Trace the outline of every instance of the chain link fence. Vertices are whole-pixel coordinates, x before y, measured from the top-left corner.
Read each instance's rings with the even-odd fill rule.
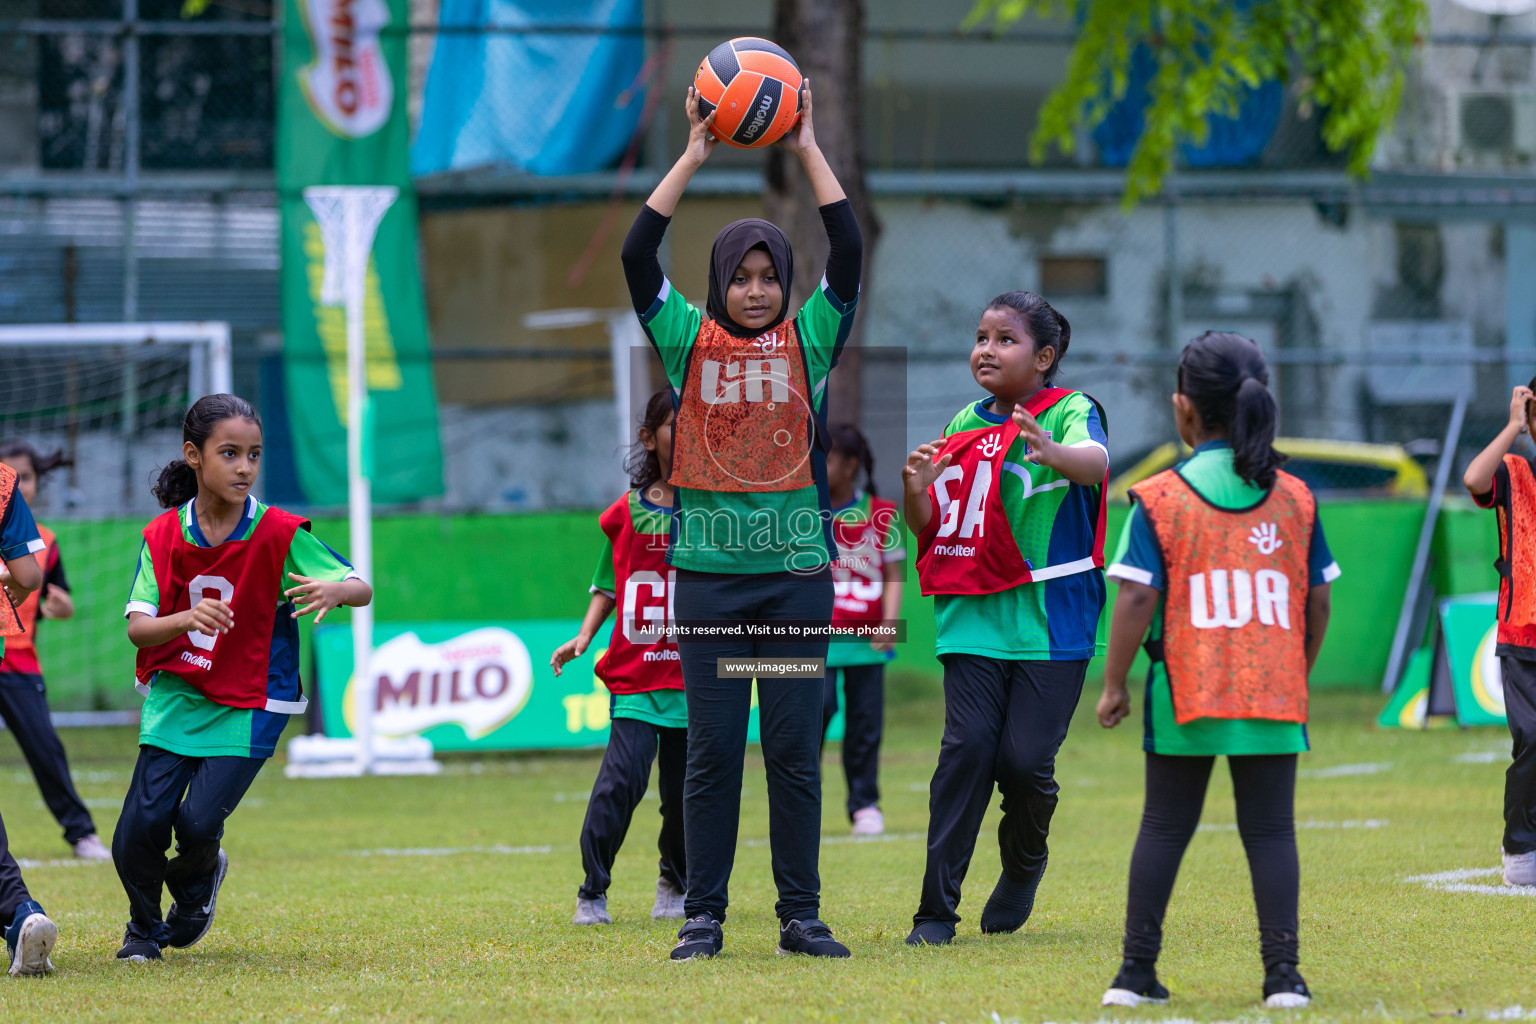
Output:
[[[1174,438],[1167,402],[1179,347],[1206,328],[1233,329],[1256,338],[1270,355],[1285,437],[1391,445],[1411,462],[1434,458],[1454,395],[1473,396],[1460,458],[1504,421],[1509,387],[1536,372],[1536,262],[1536,36],[1442,13],[1414,62],[1399,124],[1381,146],[1373,179],[1353,184],[1320,140],[1317,121],[1277,85],[1254,90],[1237,121],[1215,126],[1208,146],[1187,152],[1166,196],[1127,212],[1119,206],[1119,177],[1135,103],[1120,108],[1072,154],[1052,153],[1041,167],[1026,161],[1034,114],[1063,69],[1070,37],[1058,29],[1017,30],[1001,37],[957,32],[964,2],[909,17],[870,7],[864,62],[864,146],[881,230],[859,316],[863,345],[905,353],[899,372],[875,355],[864,364],[862,423],[875,436],[891,492],[901,452],[934,434],[978,392],[966,364],[976,321],[990,296],[1019,286],[1042,292],[1072,320],[1074,338],[1059,382],[1094,394],[1107,408],[1117,472]],[[273,181],[278,44],[271,7],[256,0],[199,5],[168,0],[0,0],[0,322],[221,319],[233,324],[237,389],[259,400],[279,369],[278,219]],[[601,506],[612,496],[620,456],[609,321],[599,314],[582,326],[540,327],[539,315],[555,309],[624,310],[617,246],[641,199],[681,147],[686,128],[676,104],[699,58],[719,39],[767,28],[743,23],[650,24],[634,36],[652,62],[647,83],[665,96],[641,120],[633,167],[548,181],[496,164],[421,179],[423,258],[435,352],[450,510],[508,510]],[[701,302],[709,239],[727,219],[761,213],[762,155],[720,149],[677,217],[665,256],[674,285]],[[416,117],[438,30],[426,2],[412,8],[408,107]],[[1338,470],[1339,490],[1384,494],[1388,452],[1374,469]],[[905,388],[903,422],[893,422],[884,396]]]

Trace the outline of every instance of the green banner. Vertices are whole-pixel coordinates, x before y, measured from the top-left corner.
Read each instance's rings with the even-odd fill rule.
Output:
[[[438,750],[554,749],[603,745],[608,739],[610,694],[593,669],[605,648],[595,645],[585,655],[568,663],[558,678],[548,666],[554,650],[577,634],[582,621],[574,618],[491,622],[392,623],[375,625],[372,668],[376,681],[373,734],[393,738],[422,735]],[[314,630],[318,697],[326,736],[342,738],[353,736],[355,688],[350,627],[325,625]],[[760,733],[754,692],[747,739],[756,742]],[[842,739],[842,710],[830,723],[827,739]],[[818,680],[804,680],[804,685],[821,686]]]
[[[318,225],[303,198],[303,188],[315,185],[393,185],[401,194],[379,225],[367,269],[364,319],[375,459],[372,480],[374,499],[385,503],[410,501],[442,493],[442,466],[429,340],[417,258],[416,204],[408,171],[409,129],[406,112],[406,0],[285,0],[277,173],[281,213],[281,291],[286,389],[297,473],[309,503],[343,505],[347,498],[346,426],[347,420],[345,310],[319,302],[326,249]]]
[[[1507,721],[1497,643],[1497,594],[1482,594],[1442,599],[1438,605],[1438,623],[1433,642],[1414,652],[1392,697],[1377,723],[1386,728],[1424,728],[1453,716],[1458,726],[1505,725]]]
[[[1496,654],[1497,610],[1497,594],[1448,598],[1440,603],[1440,616],[1455,703],[1455,714],[1459,725],[1505,725],[1507,721],[1499,659]]]

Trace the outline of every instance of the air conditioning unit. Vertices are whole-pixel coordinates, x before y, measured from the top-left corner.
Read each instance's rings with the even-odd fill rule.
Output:
[[[1455,162],[1458,166],[1499,167],[1529,162],[1536,157],[1536,90],[1469,90],[1450,93],[1449,138],[1454,146]]]

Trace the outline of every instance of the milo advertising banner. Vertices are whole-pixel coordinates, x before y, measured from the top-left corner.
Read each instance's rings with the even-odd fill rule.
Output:
[[[1377,721],[1385,727],[1423,728],[1435,717],[1451,715],[1460,726],[1493,725],[1502,726],[1507,723],[1499,659],[1496,653],[1496,616],[1497,594],[1491,593],[1442,599],[1438,606],[1438,625],[1435,642],[1414,653],[1390,702]]]
[[[337,506],[346,502],[346,328],[343,307],[322,305],[320,298],[326,243],[301,190],[314,185],[390,185],[401,192],[379,226],[367,267],[364,308],[367,378],[372,395],[375,462],[371,475],[375,501],[407,502],[442,492],[441,454],[424,301],[417,268],[417,211],[408,170],[409,128],[406,113],[406,0],[285,0],[276,172],[281,210],[281,298],[284,339],[284,373],[297,473],[308,503]]]
[[[608,738],[610,694],[593,670],[609,635],[605,628],[585,655],[568,663],[557,678],[548,665],[554,650],[579,632],[580,619],[463,623],[377,624],[371,666],[376,678],[373,734],[391,738],[423,736],[438,750],[498,750],[584,747],[605,744]],[[339,738],[351,737],[356,695],[350,628],[323,624],[314,633],[318,696],[326,736]],[[755,693],[748,739],[758,740]],[[841,738],[841,711],[827,732],[830,739]]]

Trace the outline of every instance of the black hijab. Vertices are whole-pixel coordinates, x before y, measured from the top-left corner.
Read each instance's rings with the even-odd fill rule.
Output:
[[[718,233],[713,245],[706,313],[730,333],[739,337],[755,337],[772,330],[785,320],[790,301],[793,273],[792,252],[787,238],[777,226],[763,219],[749,218],[731,222]],[[732,277],[747,253],[754,248],[764,248],[769,255],[779,278],[782,294],[781,308],[777,317],[764,327],[752,330],[739,326],[728,316],[725,298]]]

